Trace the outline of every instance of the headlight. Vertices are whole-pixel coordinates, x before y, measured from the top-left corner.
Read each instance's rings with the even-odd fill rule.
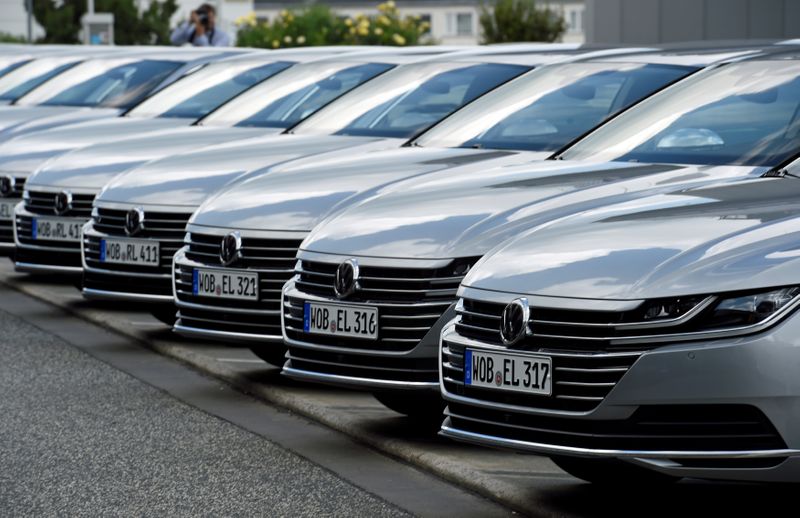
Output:
[[[787,287],[764,292],[737,296],[722,299],[714,307],[710,314],[701,323],[701,329],[713,329],[749,326],[763,321],[775,314],[792,302],[800,293],[800,287]]]

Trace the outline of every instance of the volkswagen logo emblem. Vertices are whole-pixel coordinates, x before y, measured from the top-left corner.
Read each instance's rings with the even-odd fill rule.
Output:
[[[125,220],[125,231],[127,235],[132,236],[137,234],[145,229],[145,215],[142,207],[134,207],[127,212]]]
[[[518,298],[509,303],[504,309],[501,316],[501,323],[500,332],[503,343],[507,345],[513,345],[520,341],[526,334],[528,327],[530,313],[527,298]]]
[[[12,176],[6,175],[0,178],[0,195],[4,196],[8,196],[14,193],[16,185],[16,179]]]
[[[67,190],[57,193],[54,199],[54,212],[58,215],[62,215],[66,213],[72,209],[73,197],[71,192]]]
[[[231,232],[224,237],[220,245],[220,252],[219,254],[221,262],[224,266],[229,266],[241,258],[242,239],[239,232]]]
[[[352,295],[358,288],[359,269],[358,262],[354,259],[348,259],[340,264],[336,271],[334,281],[334,290],[337,298],[342,299]]]

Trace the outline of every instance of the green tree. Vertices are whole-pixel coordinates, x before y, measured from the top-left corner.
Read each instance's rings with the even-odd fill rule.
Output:
[[[133,0],[95,0],[95,12],[109,12],[114,14],[114,33],[115,43],[123,45],[144,44],[169,44],[169,20],[177,9],[176,0],[152,0],[148,8],[140,14]],[[79,43],[79,32],[81,28],[81,18],[87,9],[86,0],[35,0],[33,4],[33,13],[36,20],[45,30],[45,36],[39,41],[47,43]]]
[[[566,24],[562,16],[549,8],[541,8],[537,6],[535,0],[495,0],[491,6],[481,4],[481,12],[479,20],[483,31],[483,43],[503,43],[532,41],[547,42],[554,42],[566,31]]]

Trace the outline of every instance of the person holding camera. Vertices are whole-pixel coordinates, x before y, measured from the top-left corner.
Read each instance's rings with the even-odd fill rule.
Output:
[[[215,25],[216,15],[216,11],[215,7],[206,3],[191,12],[189,21],[182,23],[172,31],[170,39],[174,45],[179,45],[190,44],[194,46],[221,46],[219,47],[231,46],[231,37],[226,32],[216,29]]]

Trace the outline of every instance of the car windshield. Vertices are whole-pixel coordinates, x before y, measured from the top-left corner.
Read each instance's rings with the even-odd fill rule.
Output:
[[[206,125],[288,128],[307,117],[323,106],[359,85],[390,69],[393,65],[382,63],[364,63],[320,61],[295,66],[276,77],[267,80],[239,96],[202,119],[201,124]]]
[[[600,123],[609,116],[627,107],[666,85],[697,71],[696,67],[625,63],[584,62],[549,66],[527,74],[488,94],[448,118],[418,138],[414,144],[426,147],[460,147],[546,151],[556,151]]]
[[[494,63],[432,62],[406,65],[369,83],[345,96],[296,127],[292,132],[300,134],[324,134],[408,138],[413,136],[495,87],[529,70],[528,66]]]
[[[235,63],[217,63],[211,64],[175,82],[133,108],[127,115],[133,117],[168,117],[197,119],[204,116],[225,102],[247,89],[289,67],[292,62],[277,62],[256,64],[251,62]]]
[[[57,81],[46,82],[18,100],[16,104],[27,105],[36,105],[90,107],[103,107],[127,109],[139,102],[180,66],[182,62],[136,58],[119,58],[87,61],[61,74]]]
[[[13,101],[17,99],[55,76],[78,64],[79,60],[72,58],[41,58],[28,63],[9,73],[0,78],[0,100]]]
[[[565,151],[560,157],[566,160],[619,161],[711,165],[776,166],[798,152],[800,145],[800,62],[789,60],[757,60],[730,64],[702,73],[645,101],[635,109],[622,114]]]

